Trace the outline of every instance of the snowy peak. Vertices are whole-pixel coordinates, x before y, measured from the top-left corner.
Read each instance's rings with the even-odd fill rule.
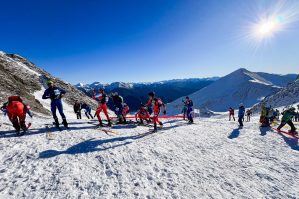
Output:
[[[240,103],[244,103],[246,107],[250,107],[261,100],[265,97],[270,95],[279,91],[282,86],[287,86],[287,84],[295,79],[297,75],[280,75],[261,73],[252,72],[247,70],[243,68],[241,68],[223,77],[206,87],[194,93],[190,96],[193,100],[195,107],[205,109],[209,109],[213,111],[226,111],[229,107],[233,107],[237,108]],[[182,105],[181,99],[177,99],[177,100],[171,103],[170,106],[171,113],[176,114],[180,112]]]

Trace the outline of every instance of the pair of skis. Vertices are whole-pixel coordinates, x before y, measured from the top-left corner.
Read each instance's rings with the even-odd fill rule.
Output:
[[[271,129],[279,133],[282,133],[288,135],[297,139],[299,139],[298,133],[297,135],[295,135],[287,131],[280,130],[276,128],[271,127]]]

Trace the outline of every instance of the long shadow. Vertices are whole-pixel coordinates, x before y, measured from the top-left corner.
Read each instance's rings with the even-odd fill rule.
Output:
[[[228,137],[229,139],[233,139],[237,138],[240,134],[240,130],[241,129],[237,128],[235,129],[234,129]]]
[[[29,129],[29,131],[25,134],[21,136],[30,136],[38,134],[40,134],[48,132],[60,132],[55,127],[51,127],[48,129],[44,128],[35,128]],[[16,135],[16,131],[14,130],[8,130],[10,131],[1,132],[0,134],[0,138],[5,138],[20,137]],[[79,126],[81,127],[70,126],[68,130],[70,131],[77,130],[82,130],[93,129],[96,127],[92,126],[88,125],[89,126]],[[62,130],[64,130],[64,127],[62,127]]]
[[[271,130],[271,127],[261,127],[259,128],[260,130],[260,134],[261,136],[265,136],[267,133],[267,132]]]
[[[284,133],[279,133],[283,138],[286,143],[291,147],[291,149],[298,151],[299,151],[298,140],[297,138],[292,137],[288,137],[283,134]]]
[[[99,140],[94,140],[94,138],[84,141],[73,146],[64,151],[51,150],[47,150],[42,152],[39,154],[39,158],[45,159],[46,158],[50,158],[63,154],[75,155],[76,154],[87,153],[92,152],[103,151],[132,143],[132,140],[135,140],[140,139],[150,134],[146,133],[145,134],[135,135],[133,136],[117,137],[109,139]],[[110,143],[110,146],[106,147],[102,145],[107,144],[105,143]],[[114,142],[120,142],[122,143],[117,143],[113,145]]]
[[[126,125],[114,125],[113,124],[112,129],[130,129],[135,128],[138,126],[134,124],[128,124]]]

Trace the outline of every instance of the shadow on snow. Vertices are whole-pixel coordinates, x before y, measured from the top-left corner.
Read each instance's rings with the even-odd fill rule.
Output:
[[[57,156],[63,154],[68,154],[72,155],[84,153],[103,151],[126,145],[132,143],[132,140],[135,140],[140,139],[144,137],[150,133],[144,133],[146,134],[135,135],[133,136],[117,137],[109,139],[99,140],[95,140],[94,138],[84,141],[73,146],[64,151],[51,150],[47,150],[42,152],[39,154],[39,158],[49,158]]]

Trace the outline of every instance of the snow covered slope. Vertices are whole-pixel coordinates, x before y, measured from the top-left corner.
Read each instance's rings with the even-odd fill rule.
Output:
[[[296,77],[296,75],[284,75],[286,76],[278,75],[261,73],[257,73],[251,72],[245,69],[241,68],[211,84],[208,86],[190,95],[193,100],[195,107],[200,108],[207,108],[213,111],[217,111],[221,112],[225,111],[230,107],[238,107],[239,103],[244,103],[245,107],[250,107],[261,100],[265,97],[279,91],[282,86],[286,86],[288,82],[293,81]],[[180,113],[182,106],[181,98],[168,105],[169,113],[176,114]]]
[[[228,122],[226,118],[213,118],[196,121],[194,125],[186,125],[184,121],[169,120],[165,121],[165,129],[155,134],[146,134],[148,127],[134,126],[115,126],[113,130],[119,133],[107,135],[103,131],[94,129],[92,125],[83,120],[71,120],[70,131],[54,132],[54,140],[47,140],[44,124],[52,121],[40,118],[34,121],[31,132],[23,137],[14,137],[11,126],[1,127],[0,140],[0,198],[103,198],[107,199],[114,198],[128,199],[135,198],[162,199],[166,198],[187,199],[210,198],[277,198],[290,199],[299,198],[299,164],[298,160],[299,148],[297,141],[292,138],[273,132],[258,129],[258,118],[253,118],[253,123],[245,123],[244,129],[238,130],[235,122]]]
[[[297,79],[297,80],[292,83],[291,83],[286,87],[282,89],[276,93],[272,95],[265,98],[262,102],[265,102],[267,106],[271,106],[276,108],[290,105],[299,103],[299,79]],[[254,112],[255,111],[259,111],[261,106],[261,103],[258,104],[253,107]]]
[[[69,104],[69,107],[65,107],[70,109],[75,100],[85,101],[95,107],[97,104],[83,93],[70,84],[63,81],[54,77],[50,74],[35,65],[31,62],[20,56],[15,54],[7,54],[1,51],[0,54],[0,103],[7,101],[7,97],[11,95],[20,95],[25,102],[30,104],[34,112],[36,112],[48,115],[50,114],[49,109],[49,103],[44,100],[42,100],[42,94],[46,87],[46,83],[48,79],[54,79],[56,85],[65,89],[67,93],[64,98],[66,105]],[[48,103],[47,106],[42,105],[45,103]]]

